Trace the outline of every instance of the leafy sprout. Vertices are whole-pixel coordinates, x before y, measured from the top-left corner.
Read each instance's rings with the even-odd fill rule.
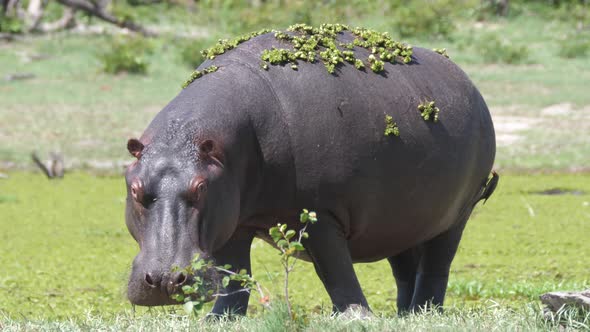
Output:
[[[384,135],[387,136],[393,135],[395,136],[399,136],[400,134],[399,129],[396,122],[393,121],[393,117],[389,115],[385,115],[385,121],[386,125]]]
[[[440,112],[439,108],[435,106],[435,101],[431,101],[429,102],[425,102],[421,103],[418,105],[418,109],[421,113],[422,118],[426,121],[432,120],[434,122],[438,122],[439,116],[439,112]]]

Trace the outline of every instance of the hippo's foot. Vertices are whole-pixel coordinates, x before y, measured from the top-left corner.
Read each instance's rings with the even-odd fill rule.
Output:
[[[338,314],[338,317],[347,320],[366,320],[374,318],[374,314],[370,310],[370,309],[358,304],[350,304],[344,312]]]

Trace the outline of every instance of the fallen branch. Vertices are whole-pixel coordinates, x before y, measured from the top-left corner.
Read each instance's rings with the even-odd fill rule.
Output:
[[[36,77],[35,74],[31,73],[17,73],[15,74],[9,74],[4,77],[5,80],[7,81],[11,81],[22,80],[31,79]]]
[[[83,11],[91,15],[110,23],[129,30],[140,33],[145,36],[156,36],[155,32],[147,29],[140,25],[132,21],[119,19],[106,10],[106,4],[109,1],[96,1],[96,3],[86,0],[57,0],[60,4],[74,9]]]
[[[47,165],[41,161],[37,154],[34,151],[32,154],[32,159],[33,161],[49,179],[63,178],[64,174],[64,164],[62,155],[58,153],[50,153],[50,160]]]
[[[77,24],[75,18],[75,14],[76,10],[70,7],[66,7],[61,18],[55,21],[47,23],[43,23],[37,27],[37,30],[45,33],[74,28]]]

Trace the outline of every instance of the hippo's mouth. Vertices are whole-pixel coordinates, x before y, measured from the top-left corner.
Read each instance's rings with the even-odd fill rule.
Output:
[[[135,287],[130,283],[128,290],[128,298],[131,303],[135,305],[146,306],[154,306],[173,305],[182,304],[174,299],[167,292],[160,289],[154,289],[143,287]]]

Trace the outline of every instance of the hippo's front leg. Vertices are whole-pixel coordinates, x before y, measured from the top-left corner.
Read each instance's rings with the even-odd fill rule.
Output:
[[[246,268],[247,273],[251,275],[250,253],[250,249],[254,236],[254,232],[249,230],[242,230],[238,229],[226,244],[219,250],[213,253],[213,258],[216,265],[221,266],[228,264],[231,265],[231,270],[236,272]],[[222,296],[218,297],[212,310],[209,315],[217,316],[228,315],[245,315],[247,310],[250,292],[244,290],[244,288],[240,286],[239,282],[230,281],[229,285],[221,291]]]
[[[319,214],[317,223],[309,226],[308,230],[309,238],[303,243],[314,264],[315,270],[322,281],[332,301],[334,312],[343,312],[349,309],[354,309],[360,307],[369,311],[370,309],[361,288],[355,273],[347,241],[339,224],[331,214]]]

